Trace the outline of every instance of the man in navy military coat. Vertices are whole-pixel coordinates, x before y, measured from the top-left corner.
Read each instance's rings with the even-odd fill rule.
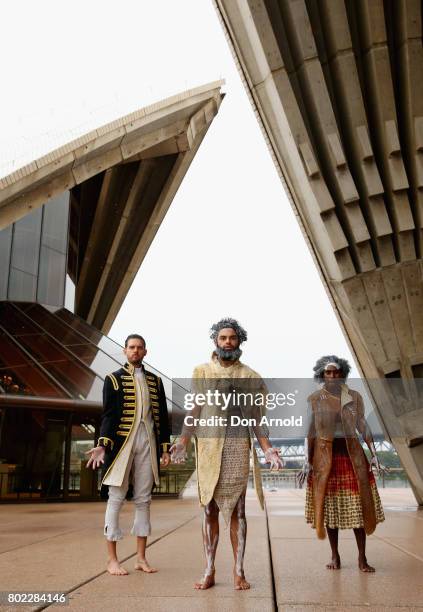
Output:
[[[96,447],[88,451],[89,457],[87,467],[95,468],[102,466],[103,470],[102,486],[108,487],[108,499],[105,517],[104,534],[107,540],[108,559],[107,570],[112,575],[125,575],[129,572],[118,563],[116,544],[122,537],[122,532],[119,526],[119,514],[128,490],[129,484],[133,484],[133,499],[135,506],[135,517],[131,533],[137,537],[137,558],[135,569],[150,573],[157,571],[148,564],[145,555],[147,536],[151,534],[150,509],[152,487],[160,485],[159,465],[166,467],[170,461],[168,451],[170,436],[166,398],[162,381],[160,377],[144,368],[142,362],[147,352],[144,338],[137,334],[130,334],[126,340],[124,350],[127,360],[125,366],[106,376],[103,391],[103,411],[99,439]]]

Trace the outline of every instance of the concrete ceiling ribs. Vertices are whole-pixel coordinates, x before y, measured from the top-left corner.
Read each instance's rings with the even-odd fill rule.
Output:
[[[215,0],[215,5],[242,79],[279,173],[341,325],[361,370],[368,380],[398,377],[414,385],[423,374],[423,279],[422,261],[423,193],[423,63],[421,1],[414,0]],[[418,498],[423,504],[423,420],[422,401],[407,401],[400,409],[398,403],[378,401],[373,392],[374,402],[387,436],[392,435]]]

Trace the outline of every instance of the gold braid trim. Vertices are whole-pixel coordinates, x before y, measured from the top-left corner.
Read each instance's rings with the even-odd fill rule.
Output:
[[[116,378],[113,374],[109,374],[108,376],[112,382],[115,391],[117,391],[119,389],[119,385]]]
[[[104,475],[102,479],[101,484],[103,484],[114,465],[125,447],[131,432],[134,425],[135,418],[132,423],[129,427],[129,431],[122,431],[120,430],[116,432],[116,435],[125,438],[122,445],[113,461]],[[133,370],[131,371],[124,367],[124,368],[132,377],[132,381],[132,382],[135,389],[135,380],[133,376],[132,376]],[[123,392],[127,392],[126,388]],[[121,426],[118,427],[121,428]]]
[[[114,445],[114,441],[107,437],[99,437],[97,445],[100,446],[106,447],[110,446],[111,451],[112,450]]]

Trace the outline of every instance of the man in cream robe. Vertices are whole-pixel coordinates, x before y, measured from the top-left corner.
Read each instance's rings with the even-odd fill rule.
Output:
[[[200,503],[204,507],[212,500],[221,470],[222,453],[226,437],[218,432],[214,435],[209,426],[203,434],[199,434],[196,438],[196,461],[198,490]],[[213,378],[218,381],[217,386],[223,392],[222,385],[219,385],[219,381],[224,378],[235,382],[239,379],[243,379],[241,386],[242,392],[246,392],[250,389],[255,393],[266,393],[266,389],[260,375],[248,366],[237,360],[226,366],[221,363],[214,352],[210,362],[196,367],[193,373],[193,387],[196,393],[204,393],[211,387]],[[258,500],[262,509],[264,508],[264,501],[260,467],[251,434],[249,449],[248,468],[251,463],[253,469],[254,485]],[[206,406],[201,411],[201,417],[206,418],[217,413],[213,406]],[[243,380],[252,379],[251,387]],[[262,410],[257,410],[257,416],[261,416]],[[261,436],[266,434],[262,427]],[[232,508],[233,509],[238,499],[235,499]]]
[[[232,416],[242,418],[247,416],[247,412],[235,400],[228,407],[225,426],[220,425],[195,430],[197,475],[200,503],[204,507],[203,530],[203,541],[206,560],[206,568],[202,580],[194,585],[196,589],[206,590],[215,584],[215,569],[214,565],[219,535],[219,511],[223,514],[226,523],[230,522],[231,540],[234,558],[234,589],[239,590],[249,589],[250,585],[245,579],[243,563],[245,550],[247,527],[245,512],[245,499],[251,456],[256,490],[262,509],[263,497],[259,465],[253,443],[253,429],[271,467],[278,469],[283,466],[278,450],[271,447],[266,430],[261,427],[258,420],[256,426],[232,425]],[[266,388],[258,373],[239,361],[241,353],[240,344],[248,338],[246,332],[235,319],[226,318],[213,325],[210,334],[216,346],[211,361],[196,368],[193,374],[193,391],[205,394],[209,390],[236,394],[237,387],[244,393],[252,390],[254,396],[266,393]],[[178,442],[169,449],[174,463],[185,461],[186,447],[193,432],[186,427]],[[201,407],[197,406],[191,415],[195,418],[216,416],[216,405],[212,401]],[[262,409],[253,411],[256,417],[262,414]],[[248,416],[253,416],[250,409]]]

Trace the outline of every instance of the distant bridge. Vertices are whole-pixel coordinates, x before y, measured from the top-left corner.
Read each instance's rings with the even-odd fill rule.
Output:
[[[287,459],[300,460],[304,460],[304,438],[289,439],[283,438],[277,439],[272,439],[273,446],[281,450],[281,456]],[[375,448],[377,452],[384,451],[393,451],[395,450],[392,444],[381,435],[374,435]],[[258,457],[260,458],[264,457],[264,453],[256,442],[256,446]]]

